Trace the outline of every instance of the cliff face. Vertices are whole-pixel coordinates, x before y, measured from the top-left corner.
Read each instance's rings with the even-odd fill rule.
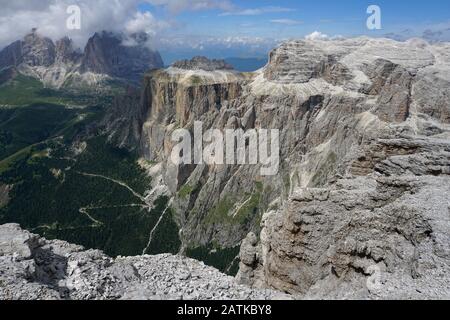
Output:
[[[431,45],[417,39],[402,43],[384,39],[357,38],[337,41],[294,41],[283,44],[271,53],[269,65],[254,73],[239,73],[229,70],[191,70],[173,67],[146,75],[139,120],[135,144],[140,146],[142,155],[152,163],[149,173],[154,177],[154,188],[163,186],[177,214],[185,254],[197,247],[215,251],[239,245],[249,231],[262,236],[252,236],[242,244],[240,280],[248,284],[268,285],[284,291],[308,294],[317,284],[319,296],[339,292],[322,286],[321,279],[334,276],[337,281],[358,281],[368,295],[364,280],[371,274],[367,264],[374,264],[394,275],[421,256],[417,250],[432,250],[429,244],[445,210],[432,219],[428,210],[420,209],[423,199],[430,205],[438,199],[422,197],[419,192],[444,192],[448,170],[447,159],[450,67],[449,44]],[[175,166],[168,160],[172,148],[171,133],[177,128],[193,129],[194,121],[203,121],[204,129],[243,128],[280,129],[280,170],[275,176],[261,176],[259,165],[225,166]],[[298,196],[316,188],[320,190],[318,198]],[[398,243],[401,247],[398,259],[392,248]],[[404,204],[411,202],[415,214]],[[411,275],[423,274],[419,267]],[[404,198],[410,190],[414,190],[408,199]],[[124,132],[118,129],[111,136]]]
[[[155,71],[145,77],[141,106],[130,128],[139,128],[131,133],[128,128],[110,125],[111,137],[135,137],[123,140],[131,146],[139,145],[142,155],[151,162],[149,173],[154,177],[152,189],[164,190],[171,198],[171,204],[175,209],[183,243],[183,252],[188,253],[198,247],[216,251],[237,246],[250,230],[258,234],[264,212],[284,208],[299,188],[325,187],[354,171],[367,174],[373,170],[366,166],[373,161],[363,159],[363,146],[375,144],[380,138],[391,138],[441,135],[446,140],[449,107],[448,100],[449,66],[448,45],[429,45],[418,40],[403,43],[380,39],[357,38],[337,41],[296,41],[285,43],[271,53],[269,65],[254,73],[238,73],[224,68],[198,68],[194,61],[179,63],[168,69]],[[194,121],[202,121],[204,129],[240,128],[244,130],[253,128],[280,129],[280,170],[275,176],[260,176],[260,165],[198,165],[174,166],[169,159],[173,144],[171,134],[176,128],[185,128],[193,132]],[[120,118],[127,119],[125,112]]]
[[[293,188],[289,198],[280,208],[266,212],[263,218],[260,238],[251,233],[242,243],[240,256],[241,262],[238,278],[241,282],[257,286],[266,286],[301,295],[305,298],[369,298],[410,299],[433,298],[440,299],[449,297],[450,287],[450,256],[448,252],[450,224],[448,218],[449,208],[450,168],[448,112],[450,104],[441,100],[448,95],[450,57],[444,51],[449,45],[430,46],[418,41],[399,43],[382,40],[361,40],[365,44],[349,52],[344,50],[348,42],[323,43],[322,50],[339,52],[332,58],[357,76],[357,88],[351,80],[342,87],[356,89],[363,99],[358,104],[368,106],[351,116],[356,126],[344,134],[344,143],[336,142],[336,136],[315,150],[317,157],[322,158],[325,150],[331,146],[341,151],[351,137],[355,138],[341,165],[332,164],[327,170],[339,169],[339,175],[318,184],[304,184]],[[322,73],[311,73],[308,65],[306,74],[308,80]],[[335,105],[335,113],[346,109],[343,105]],[[271,61],[280,61],[275,50]],[[349,126],[344,123],[335,123],[336,127]],[[334,112],[328,107],[323,113]],[[283,72],[279,77],[286,79]]]
[[[81,73],[90,72],[101,74],[106,74],[118,78],[128,79],[140,83],[143,73],[154,68],[163,68],[163,62],[158,52],[152,51],[143,46],[126,46],[122,44],[122,39],[113,34],[106,32],[96,33],[88,42],[85,49],[80,68]]]
[[[345,177],[321,188],[298,188],[281,209],[267,212],[263,218],[262,229],[259,243],[254,235],[249,235],[241,246],[241,265],[238,277],[241,283],[263,287],[271,287],[282,291],[301,295],[305,298],[362,299],[448,299],[450,291],[450,257],[448,248],[450,225],[448,218],[449,208],[448,196],[450,191],[450,143],[435,139],[413,139],[409,138],[380,140],[366,148],[366,155],[349,168]]]

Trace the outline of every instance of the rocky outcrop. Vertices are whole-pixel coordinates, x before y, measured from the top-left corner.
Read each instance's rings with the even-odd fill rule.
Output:
[[[25,64],[31,67],[41,66],[48,67],[54,63],[56,55],[56,48],[52,40],[48,38],[39,36],[34,28],[31,33],[25,36],[23,40],[14,42],[0,51],[0,70],[5,68],[21,66],[21,64]]]
[[[270,290],[254,290],[235,284],[234,279],[220,273],[216,270],[197,261],[178,256],[164,255],[111,258],[96,250],[85,250],[81,247],[56,240],[48,241],[21,229],[18,225],[11,224],[0,226],[0,300],[57,300],[61,299],[84,300],[123,300],[198,299],[287,299],[289,296]]]
[[[315,42],[294,41],[285,43],[270,53],[269,63],[264,72],[264,76],[268,80],[279,83],[306,83],[312,79],[323,78],[334,84],[341,84],[351,78],[350,71],[342,64],[338,62],[339,56],[333,53],[329,53],[323,50]]]
[[[11,44],[3,49],[0,53],[0,69],[2,69],[19,65],[23,62],[22,49],[22,45],[21,41],[16,41]]]
[[[48,67],[54,63],[56,56],[56,48],[52,40],[48,38],[39,36],[34,28],[31,33],[26,35],[22,41],[17,41],[3,49],[0,53],[0,69],[11,67],[17,67],[22,64],[25,64],[31,67],[35,67],[39,66]]]
[[[309,44],[323,47],[325,51],[336,51],[336,43],[340,44],[341,63],[353,72],[354,78],[344,82],[343,88],[353,88],[356,83],[358,92],[364,94],[364,101],[373,107],[353,116],[360,123],[345,133],[347,143],[332,139],[308,155],[318,159],[329,159],[329,143],[341,150],[351,140],[351,146],[342,154],[334,158],[333,163],[319,169],[315,174],[334,171],[323,180],[293,187],[287,201],[275,208],[267,210],[262,219],[259,239],[252,233],[242,242],[240,256],[240,270],[237,277],[240,282],[259,287],[268,287],[299,295],[303,298],[360,299],[448,299],[450,290],[450,257],[447,251],[450,230],[448,197],[450,189],[450,136],[447,115],[450,105],[439,100],[447,94],[447,87],[432,88],[429,79],[434,78],[439,85],[447,81],[449,58],[440,51],[448,45],[431,46],[419,41],[400,43],[383,40],[359,39],[365,45],[355,49],[347,56],[345,47],[356,42],[350,41]],[[435,72],[438,64],[441,71]]]
[[[67,37],[64,37],[56,42],[55,46],[56,48],[56,52],[55,63],[59,64],[76,63],[81,59],[81,53],[74,48],[73,43],[71,39]]]
[[[135,83],[139,83],[144,73],[150,69],[163,67],[163,62],[158,52],[150,50],[140,41],[127,46],[123,44],[122,36],[107,32],[97,33],[89,40],[83,53],[73,47],[72,41],[66,37],[59,40],[55,43],[50,39],[39,35],[35,28],[31,33],[25,36],[23,40],[14,42],[0,52],[0,70],[13,67],[23,74],[34,77],[40,80],[47,86],[59,88],[64,87],[82,87],[86,90],[89,85],[102,84],[107,80],[113,78]]]
[[[225,62],[225,60],[217,60],[215,59],[211,60],[205,57],[201,56],[197,56],[189,60],[185,60],[177,61],[172,64],[172,67],[187,70],[202,70],[206,71],[227,70],[232,70],[233,68],[232,66]]]
[[[449,143],[430,139],[416,141],[410,138],[383,141],[367,149],[369,159],[365,166],[372,173],[366,174],[351,167],[347,176],[324,188],[313,188],[297,189],[282,209],[265,213],[263,220],[260,244],[247,240],[243,242],[241,252],[241,268],[238,277],[242,283],[274,288],[287,292],[301,294],[305,298],[362,299],[448,299],[450,291],[450,256],[448,251],[450,224],[449,218],[450,164]],[[361,159],[357,159],[358,167],[361,168]]]

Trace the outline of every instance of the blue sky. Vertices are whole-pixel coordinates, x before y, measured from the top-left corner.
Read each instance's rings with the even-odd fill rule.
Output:
[[[78,47],[83,48],[88,39],[96,32],[104,30],[129,34],[145,31],[149,36],[149,45],[160,51],[167,64],[176,59],[188,58],[198,54],[214,58],[239,57],[263,57],[281,41],[294,38],[299,39],[314,32],[321,36],[387,36],[401,40],[413,37],[422,37],[430,41],[450,41],[450,0],[429,0],[425,1],[411,0],[294,0],[156,0],[22,0],[18,1],[0,0],[2,7],[0,11],[0,49],[28,33],[36,26],[41,34],[56,40],[68,35]],[[381,9],[382,30],[371,31],[366,28],[367,7],[373,4],[378,5]],[[81,29],[71,30],[66,29],[67,7],[74,4],[80,5],[82,25]]]
[[[341,35],[346,36],[376,33],[398,32],[405,29],[424,28],[428,26],[450,21],[450,1],[442,0],[413,1],[399,0],[378,0],[374,1],[358,0],[346,0],[342,1],[330,0],[313,1],[303,0],[283,0],[279,1],[259,0],[233,0],[232,5],[236,7],[230,13],[219,9],[200,11],[184,11],[176,15],[176,20],[179,24],[178,29],[173,32],[182,34],[216,36],[249,36],[278,38],[303,36],[314,31],[319,31],[331,35]],[[371,3],[380,6],[382,13],[382,31],[370,31],[365,27],[367,18],[366,9]],[[166,19],[173,15],[160,6],[142,5],[140,10],[149,10],[157,18]]]

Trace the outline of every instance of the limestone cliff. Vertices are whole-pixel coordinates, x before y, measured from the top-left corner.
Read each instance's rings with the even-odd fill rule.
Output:
[[[339,64],[338,70],[347,70],[345,74],[353,73],[354,78],[343,84],[343,88],[351,88],[363,96],[358,105],[365,106],[358,112],[348,112],[349,105],[336,105],[333,109],[324,109],[321,113],[345,112],[352,120],[335,124],[338,128],[347,127],[341,143],[334,137],[315,149],[314,159],[325,159],[330,147],[343,151],[351,138],[351,143],[340,165],[338,155],[335,163],[318,171],[337,170],[333,178],[314,183],[301,184],[293,188],[288,200],[278,209],[269,210],[263,215],[261,236],[250,235],[242,242],[238,279],[243,283],[261,287],[269,287],[300,295],[304,298],[363,299],[448,299],[450,291],[450,256],[447,249],[450,242],[449,233],[450,151],[448,86],[450,78],[448,44],[432,46],[418,40],[401,43],[383,40],[361,39],[357,41],[317,42],[313,44],[319,52],[333,53],[332,61]],[[309,59],[302,77],[298,78],[299,70],[291,76],[287,70],[272,72],[285,81],[311,82],[316,77],[324,78],[329,75],[322,67],[324,58],[317,64]],[[281,54],[287,58],[279,58],[276,50],[272,55],[272,62],[300,59],[292,51],[282,47]],[[290,43],[295,48],[304,45]]]
[[[139,147],[141,153],[151,164],[148,169],[153,178],[153,190],[162,190],[171,197],[171,205],[176,213],[183,245],[181,252],[189,254],[194,248],[204,248],[210,254],[238,246],[250,231],[255,234],[242,244],[240,280],[249,284],[266,285],[290,292],[309,294],[316,284],[321,288],[321,280],[330,275],[341,281],[351,271],[358,275],[354,279],[363,283],[370,275],[369,266],[383,262],[388,269],[406,268],[407,262],[418,261],[418,253],[407,256],[416,249],[420,241],[433,241],[433,225],[420,199],[435,202],[437,198],[419,197],[420,187],[438,192],[446,192],[447,151],[450,106],[449,102],[450,61],[448,44],[431,45],[421,40],[402,42],[384,39],[357,38],[331,41],[293,41],[285,43],[271,53],[268,65],[255,73],[240,73],[227,69],[202,70],[173,67],[146,75],[140,106],[134,116],[133,133],[123,126],[110,126],[111,137],[135,137],[123,141]],[[260,165],[174,166],[168,158],[172,147],[171,134],[177,127],[193,130],[194,121],[203,121],[205,129],[243,128],[280,129],[280,169],[276,176],[260,176]],[[385,251],[394,246],[391,238],[405,238],[404,262],[397,261]],[[315,188],[323,189],[318,197],[325,203],[294,200],[298,195]],[[406,201],[413,201],[414,214],[408,209],[399,210]],[[373,258],[368,252],[379,246],[382,253]],[[412,189],[419,198],[402,199]],[[338,291],[320,291],[319,297]],[[399,232],[396,223],[407,225]],[[348,223],[347,229],[339,230],[342,223]],[[229,268],[237,261],[231,258]],[[443,243],[449,240],[442,234]],[[415,182],[422,175],[424,181]],[[290,220],[295,213],[298,220]],[[343,243],[352,243],[348,249]]]

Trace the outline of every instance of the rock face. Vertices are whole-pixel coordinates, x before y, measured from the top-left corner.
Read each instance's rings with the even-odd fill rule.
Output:
[[[360,85],[358,92],[368,96],[372,109],[351,116],[359,123],[345,134],[347,140],[357,137],[341,160],[335,159],[334,164],[320,170],[335,170],[336,175],[315,183],[304,184],[293,188],[287,201],[277,209],[269,210],[264,214],[259,242],[252,233],[241,244],[239,281],[258,287],[270,287],[287,292],[299,294],[304,298],[365,299],[448,299],[450,295],[450,256],[447,249],[450,242],[449,232],[450,146],[448,119],[449,104],[440,102],[441,96],[448,96],[447,85],[434,89],[429,82],[434,76],[437,84],[449,83],[449,57],[441,51],[446,45],[430,46],[422,42],[412,41],[402,44],[384,40],[364,40],[365,45],[347,56],[343,55],[340,60],[346,68],[360,66],[353,72]],[[357,60],[361,51],[366,53],[365,59],[384,50],[385,54],[370,61]],[[315,150],[316,159],[326,157],[327,142]],[[336,50],[336,43],[318,43],[328,50]],[[333,138],[330,143],[339,149],[349,142],[341,144]],[[362,74],[358,75],[360,70],[368,82],[364,84]],[[354,87],[351,80],[344,87]]]
[[[40,37],[35,30],[30,34],[26,35],[23,42],[21,44],[22,64],[23,62],[31,67],[40,66],[48,67],[53,64],[56,56],[56,49],[54,44],[52,40],[48,38]]]
[[[449,134],[450,47],[447,43],[432,45],[420,40],[401,42],[384,39],[357,38],[331,41],[290,41],[270,53],[270,62],[264,69],[254,73],[239,73],[229,70],[184,69],[179,66],[152,72],[145,77],[141,105],[133,116],[132,125],[111,127],[111,137],[134,137],[126,142],[139,147],[142,155],[153,164],[148,173],[153,176],[154,188],[163,186],[167,188],[181,232],[184,253],[198,247],[219,250],[238,246],[250,231],[264,238],[244,240],[240,280],[307,295],[317,283],[319,296],[332,296],[333,288],[326,291],[319,280],[329,276],[341,280],[353,272],[355,280],[364,284],[372,264],[379,266],[384,273],[382,261],[394,277],[412,261],[419,261],[420,252],[432,249],[433,234],[444,211],[433,213],[419,209],[425,199],[430,206],[437,198],[419,196],[421,192],[444,192],[448,157],[446,151]],[[202,121],[204,128],[280,129],[280,165],[278,175],[260,176],[260,165],[173,165],[169,158],[174,143],[171,139],[172,132],[179,127],[193,131],[194,121]],[[315,199],[303,223],[303,208],[308,207],[304,202],[292,200],[294,196],[315,188],[324,189],[323,204]],[[388,252],[399,241],[401,259]],[[412,217],[410,209],[398,209],[412,201],[416,211]],[[347,251],[341,248],[346,239],[356,244]],[[394,224],[399,221],[408,226],[399,232]],[[373,247],[375,251],[388,250],[374,257],[368,253]],[[348,230],[339,232],[341,223],[348,223]],[[415,190],[411,198],[404,200],[408,190]],[[445,261],[441,260],[435,259],[438,271]],[[361,260],[370,263],[357,268]],[[290,218],[294,214],[299,217],[291,223]],[[434,278],[433,272],[420,272]],[[335,263],[327,262],[327,253]],[[436,288],[445,288],[445,280]],[[362,203],[357,205],[351,202],[361,199]],[[390,296],[403,295],[398,290]],[[366,220],[368,225],[359,227]]]
[[[84,54],[75,49],[71,40],[67,37],[59,40],[55,44],[51,39],[39,36],[38,31],[34,30],[21,41],[17,41],[7,47],[0,52],[0,70],[12,67],[16,68],[22,73],[39,79],[47,86],[59,88],[65,86],[74,87],[99,83],[109,78],[116,78],[133,82],[139,83],[143,74],[150,69],[163,67],[163,63],[159,53],[151,50],[137,42],[129,46],[122,45],[122,37],[108,32],[96,33],[87,43]]]
[[[364,160],[364,167],[372,172],[368,174],[361,172],[361,163],[357,163],[357,170],[350,166],[347,176],[326,187],[297,189],[282,209],[266,213],[263,219],[260,245],[248,240],[243,242],[241,252],[241,269],[238,277],[242,283],[253,284],[259,287],[270,287],[287,292],[301,294],[305,298],[360,299],[448,299],[450,295],[450,257],[448,248],[450,227],[448,216],[450,203],[448,197],[450,190],[450,142],[444,143],[431,139],[417,140],[405,139],[383,140],[367,148],[367,156]]]
[[[80,60],[81,56],[80,52],[76,51],[74,47],[71,39],[67,37],[64,37],[56,42],[55,46],[56,48],[56,52],[55,63],[60,64],[76,63]]]
[[[202,70],[206,71],[225,70],[232,70],[233,68],[232,66],[225,62],[225,60],[215,60],[217,59],[209,60],[208,58],[200,56],[196,56],[190,60],[183,60],[173,63],[172,67],[187,70]]]
[[[22,42],[20,41],[16,41],[3,49],[0,53],[0,67],[1,69],[5,68],[9,66],[16,66],[22,63],[23,62],[22,49]]]
[[[53,64],[56,56],[56,49],[54,44],[51,39],[39,36],[34,29],[30,34],[26,35],[22,41],[17,41],[3,49],[0,53],[0,69],[11,67],[17,67],[21,64],[25,64],[31,67],[41,66],[48,67]]]
[[[235,284],[234,279],[196,261],[179,256],[163,255],[155,256],[121,257],[113,259],[96,250],[85,251],[82,247],[59,241],[48,241],[21,229],[18,225],[11,224],[0,226],[0,300],[54,300],[58,299],[93,300],[107,300],[126,299],[130,300],[189,299],[281,299],[290,297],[270,290],[259,290],[251,289]]]
[[[127,79],[139,82],[146,71],[163,67],[163,62],[159,53],[150,50],[143,46],[126,46],[122,44],[122,39],[111,33],[106,32],[96,33],[88,42],[85,48],[80,69],[82,73],[86,72],[90,72],[109,75],[113,77]]]

